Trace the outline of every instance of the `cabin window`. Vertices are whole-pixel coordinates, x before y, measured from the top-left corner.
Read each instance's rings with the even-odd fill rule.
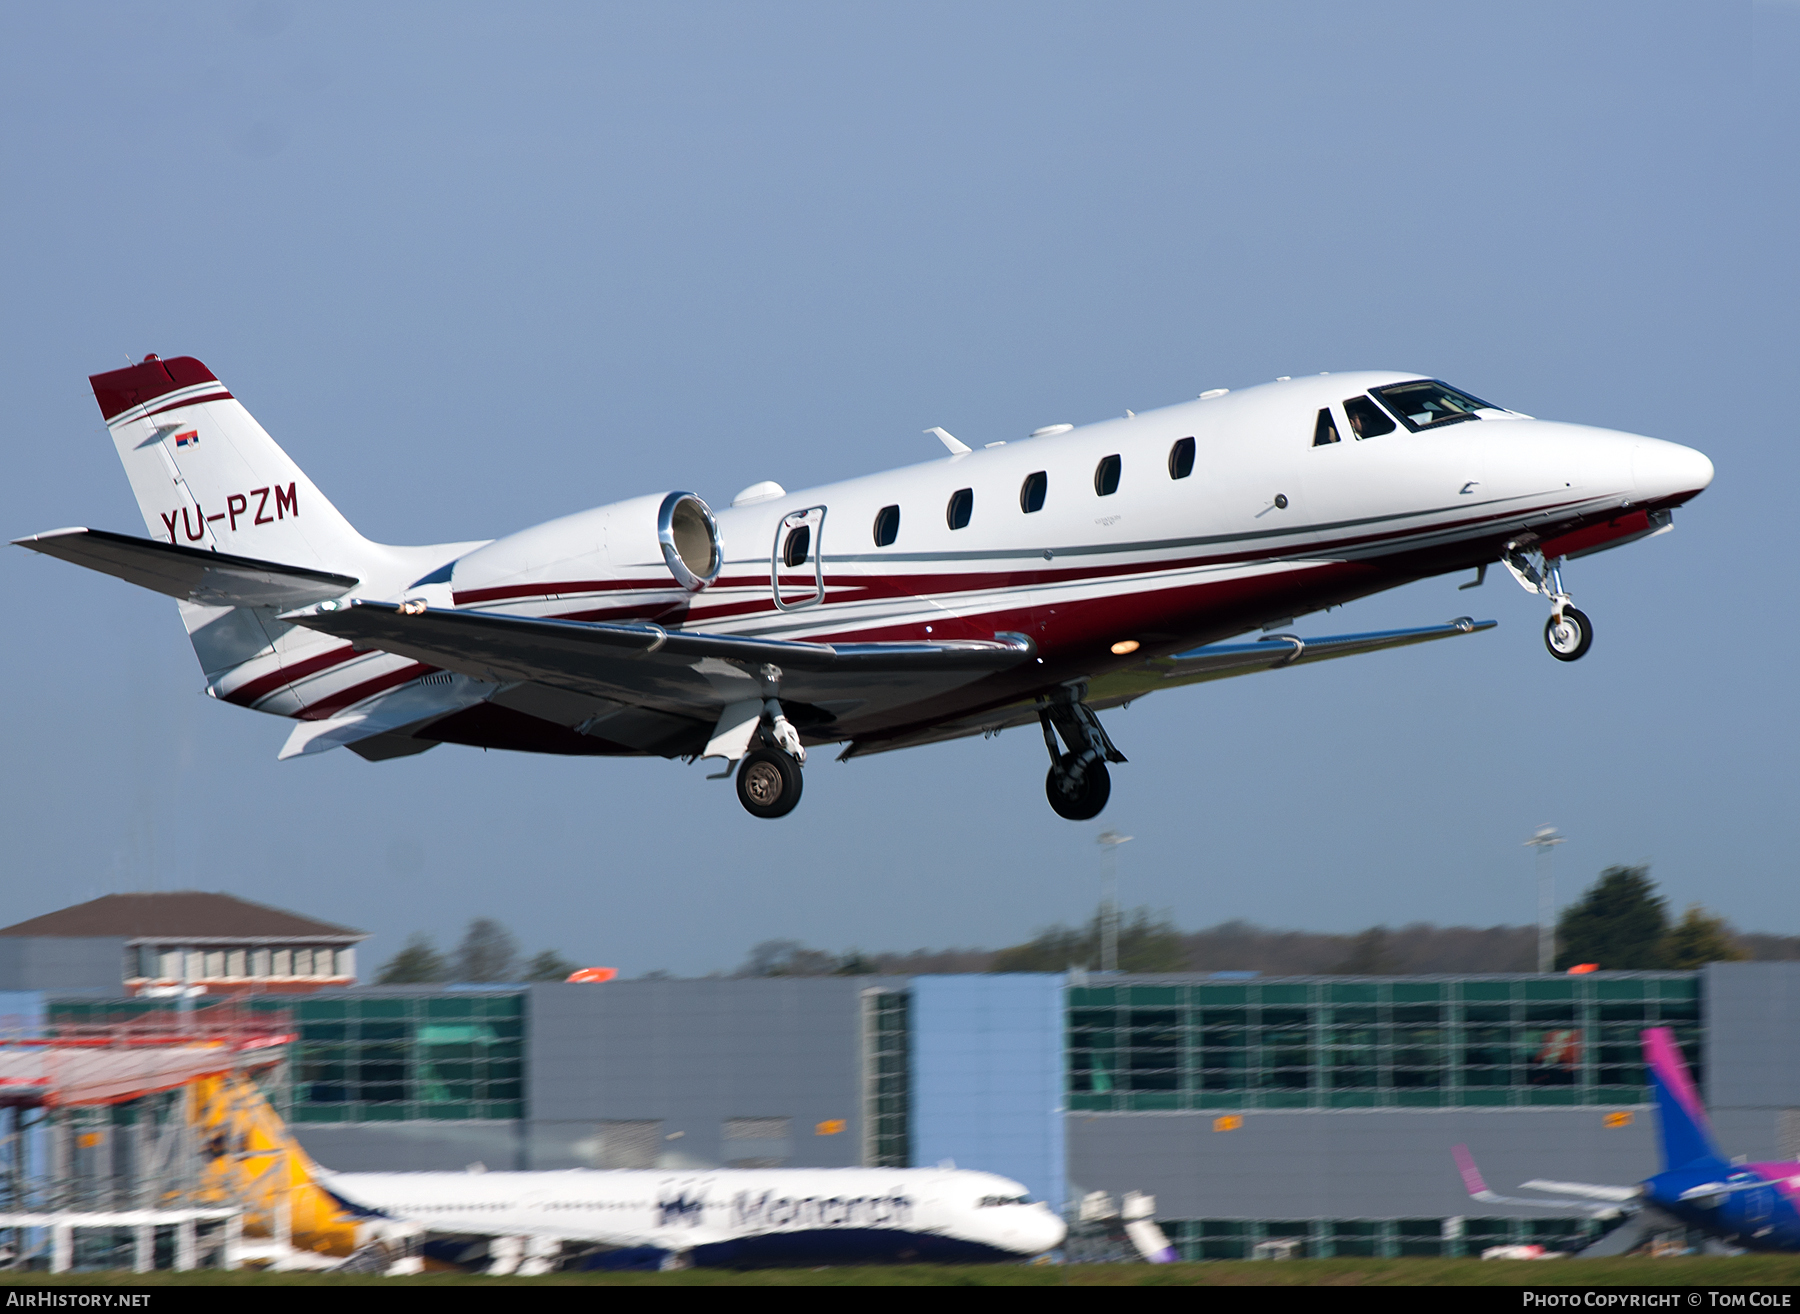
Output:
[[[1183,437],[1172,446],[1168,459],[1168,468],[1171,479],[1176,480],[1185,479],[1191,475],[1194,464],[1196,447],[1194,437]]]
[[[1333,416],[1329,408],[1323,408],[1318,413],[1313,439],[1313,447],[1339,443],[1340,437]]]
[[[896,542],[900,521],[900,509],[897,504],[882,507],[875,518],[873,532],[874,542],[877,547],[884,547]]]
[[[1021,510],[1025,513],[1035,513],[1044,507],[1047,490],[1047,472],[1039,471],[1028,475],[1021,486],[1020,497]]]
[[[1097,465],[1094,478],[1094,484],[1097,495],[1106,497],[1113,494],[1118,490],[1122,466],[1121,456],[1115,454],[1104,457]]]
[[[1461,421],[1481,418],[1475,412],[1485,409],[1500,410],[1487,402],[1435,380],[1419,380],[1371,390],[1413,432]]]
[[[810,547],[811,527],[803,524],[789,532],[783,546],[782,557],[783,564],[791,568],[799,567],[807,561]]]
[[[973,501],[973,492],[971,488],[965,488],[956,491],[950,498],[947,506],[946,517],[950,530],[959,530],[967,526],[971,520]]]
[[[1343,404],[1348,421],[1356,437],[1360,440],[1392,433],[1396,428],[1395,423],[1366,395],[1345,400]]]

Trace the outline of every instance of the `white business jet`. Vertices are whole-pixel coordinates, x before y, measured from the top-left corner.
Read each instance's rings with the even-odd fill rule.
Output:
[[[602,1266],[742,1266],[889,1261],[973,1262],[1028,1259],[1061,1245],[1067,1229],[1045,1203],[1031,1201],[1020,1183],[992,1174],[967,1170],[862,1168],[689,1171],[603,1171],[331,1173],[315,1169],[318,1182],[347,1204],[416,1226],[439,1238],[518,1238],[523,1244],[481,1247],[513,1271],[541,1271],[554,1265],[566,1247],[605,1246],[615,1253],[595,1256]]]
[[[752,815],[779,818],[798,803],[808,745],[843,743],[843,758],[1038,723],[1051,758],[1045,792],[1059,816],[1093,818],[1110,796],[1109,763],[1124,762],[1095,713],[1177,685],[1468,634],[1495,624],[1471,619],[1388,632],[1305,639],[1283,630],[1296,617],[1429,576],[1502,564],[1521,585],[1549,600],[1545,644],[1563,662],[1586,654],[1594,629],[1565,586],[1563,561],[1667,531],[1673,509],[1708,487],[1714,468],[1702,453],[1664,440],[1523,416],[1436,380],[1394,371],[1291,378],[1083,426],[1058,423],[977,451],[936,428],[947,455],[925,464],[791,493],[772,481],[752,485],[717,513],[690,491],[655,492],[542,523],[495,540],[403,548],[373,543],[359,535],[201,362],[153,357],[90,379],[152,538],[76,528],[16,540],[23,545],[176,597],[213,697],[296,720],[282,758],[344,746],[372,761],[422,752],[442,743],[579,755],[651,755],[720,760]],[[1219,642],[1261,628],[1254,642]]]

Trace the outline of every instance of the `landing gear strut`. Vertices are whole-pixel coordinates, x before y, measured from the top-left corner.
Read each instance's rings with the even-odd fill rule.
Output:
[[[1509,547],[1502,562],[1524,589],[1550,598],[1552,611],[1544,630],[1545,645],[1552,656],[1563,662],[1577,661],[1589,651],[1593,638],[1593,626],[1587,615],[1573,606],[1561,578],[1562,557],[1547,559],[1539,552],[1530,553]]]
[[[1038,713],[1051,763],[1046,780],[1046,795],[1052,809],[1065,819],[1080,821],[1094,818],[1105,808],[1110,796],[1110,778],[1106,762],[1124,763],[1127,759],[1114,747],[1092,709],[1084,702],[1086,686],[1078,682],[1067,686],[1059,696],[1039,700]],[[1058,744],[1059,734],[1067,752]]]

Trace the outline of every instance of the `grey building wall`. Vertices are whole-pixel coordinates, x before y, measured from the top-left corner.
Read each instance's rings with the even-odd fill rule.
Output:
[[[862,1158],[861,996],[864,990],[903,984],[875,977],[629,981],[535,985],[530,990],[527,1056],[527,1159],[531,1168],[622,1166],[616,1146],[656,1144],[656,1164],[669,1167],[710,1166],[746,1159],[783,1160],[788,1166],[855,1167]],[[787,1137],[769,1136],[767,1125],[738,1124],[759,1134],[728,1141],[727,1121],[787,1118]],[[842,1122],[839,1134],[818,1135],[818,1124]]]
[[[0,990],[12,991],[93,992],[123,995],[125,939],[117,937],[44,937],[0,936]]]
[[[299,1124],[289,1126],[309,1155],[324,1168],[341,1172],[462,1171],[477,1163],[495,1171],[525,1168],[522,1125],[516,1122],[446,1123],[417,1122],[344,1125]]]
[[[1724,1153],[1754,1160],[1800,1158],[1800,962],[1711,963],[1702,973],[1702,1006],[1706,1051],[1704,1095]]]
[[[1495,1216],[1548,1217],[1553,1211],[1483,1204],[1467,1196],[1451,1148],[1467,1143],[1490,1189],[1506,1195],[1532,1177],[1632,1185],[1647,1176],[1656,1160],[1654,1115],[1649,1108],[1633,1107],[1629,1126],[1608,1128],[1604,1116],[1618,1108],[1590,1107],[1487,1110],[1328,1112],[1245,1112],[1239,1129],[1214,1131],[1214,1114],[1068,1114],[1070,1194],[1094,1190],[1155,1194],[1161,1219],[1252,1218],[1270,1219]]]

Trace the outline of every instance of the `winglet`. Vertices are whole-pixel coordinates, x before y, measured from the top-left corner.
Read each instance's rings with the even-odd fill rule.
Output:
[[[1452,1152],[1459,1169],[1465,1188],[1470,1196],[1478,1199],[1488,1194],[1488,1189],[1466,1144],[1459,1144],[1453,1147]]]
[[[952,455],[965,455],[971,452],[971,448],[940,427],[933,427],[923,431],[927,434],[938,438]]]

